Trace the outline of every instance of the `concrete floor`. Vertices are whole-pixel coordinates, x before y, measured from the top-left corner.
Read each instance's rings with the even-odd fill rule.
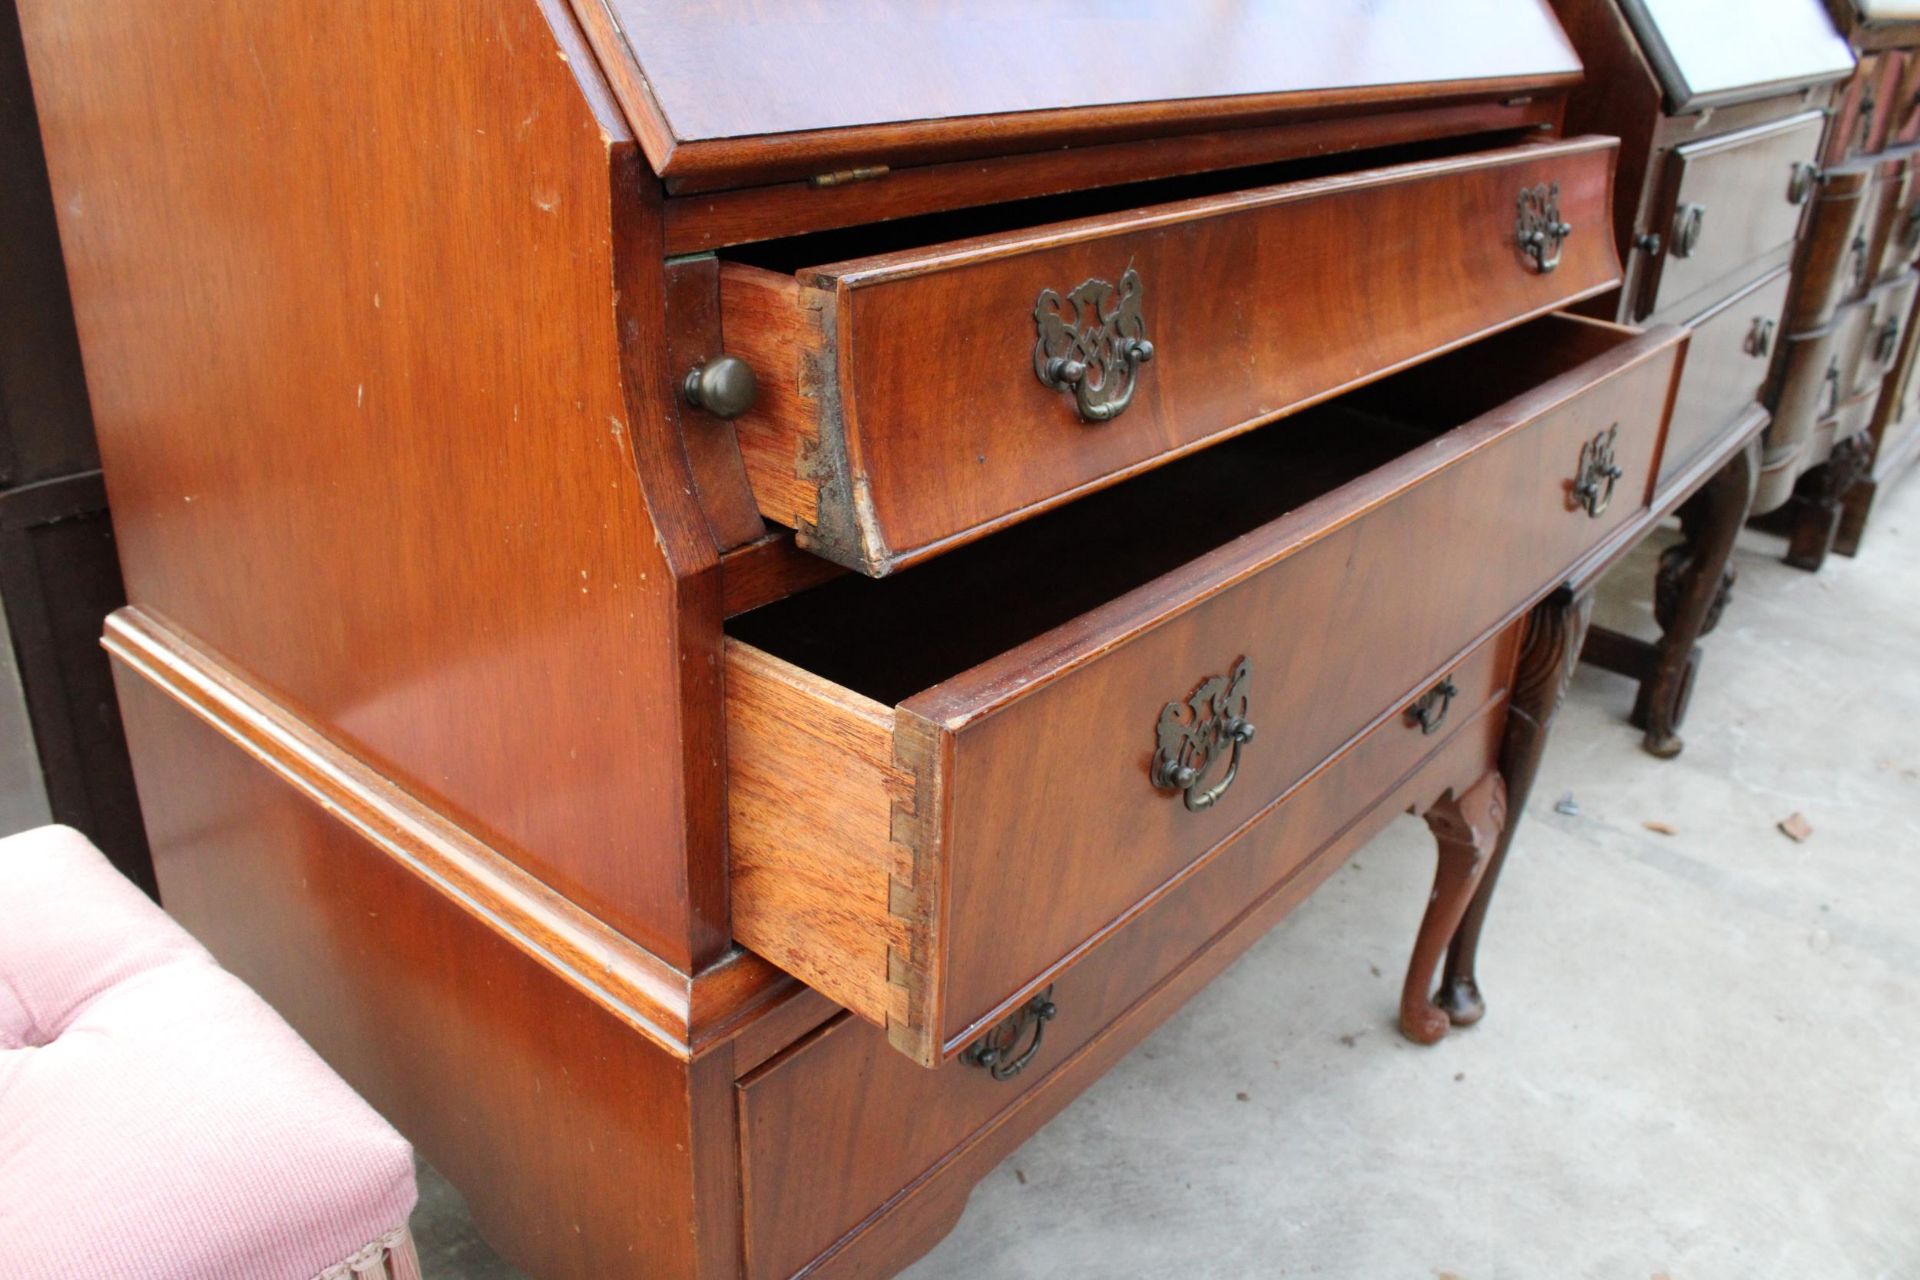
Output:
[[[1347,1280],[1920,1280],[1920,750],[1920,478],[1882,508],[1863,555],[1808,576],[1778,564],[1779,541],[1749,534],[1740,549],[1738,594],[1710,648],[1681,759],[1663,764],[1643,754],[1625,720],[1631,685],[1590,668],[1577,675],[1490,924],[1481,970],[1492,1010],[1483,1025],[1422,1050],[1394,1033],[1395,991],[1433,870],[1429,838],[1412,819],[1397,823],[1157,1034],[981,1183],[959,1228],[908,1274],[913,1280],[1299,1276]],[[474,1234],[456,1192],[427,1170],[416,1224],[428,1277],[481,1280],[515,1276]],[[1604,585],[1599,620],[1651,635],[1647,593],[1657,540]],[[1814,828],[1801,844],[1774,825],[1797,810]],[[1579,815],[1554,810],[1570,791]]]

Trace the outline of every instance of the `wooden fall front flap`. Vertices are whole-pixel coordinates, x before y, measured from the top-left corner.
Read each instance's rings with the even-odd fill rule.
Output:
[[[742,185],[863,168],[1270,121],[1307,111],[1521,93],[1575,83],[1581,65],[1544,0],[1376,0],[1366,5],[1288,2],[1258,7],[1197,5],[1187,0],[1112,0],[1092,10],[1077,0],[973,0],[961,6],[909,0],[780,0],[776,3],[701,3],[684,0],[573,0],[573,6],[655,171],[683,190]]]

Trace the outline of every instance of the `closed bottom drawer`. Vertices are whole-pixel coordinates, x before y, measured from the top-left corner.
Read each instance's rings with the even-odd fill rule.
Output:
[[[867,1021],[923,1066],[951,1058],[1330,759],[1428,693],[1477,647],[1646,509],[1683,334],[1672,328],[1642,334],[1593,321],[1553,316],[1291,420],[1204,452],[887,581],[846,578],[729,622],[726,680],[732,908],[736,938]],[[1419,758],[1419,734],[1402,731],[1404,762]]]
[[[1070,1096],[1094,1077],[1076,1059],[1109,1058],[1146,1034],[1155,1023],[1401,808],[1471,786],[1495,760],[1504,722],[1505,686],[1517,655],[1520,623],[1485,644],[1463,664],[1472,680],[1440,732],[1418,741],[1421,755],[1404,765],[1407,726],[1383,723],[1236,839],[1224,845],[1147,911],[1095,947],[1049,987],[1050,1020],[1021,1026],[1013,1049],[1031,1054],[1017,1073],[1001,1078],[963,1060],[925,1071],[892,1052],[881,1032],[849,1016],[832,1023],[744,1079],[738,1088],[747,1274],[754,1280],[792,1276],[923,1179],[935,1181],[956,1151],[1004,1124],[1016,1130],[1003,1147],[1042,1121],[1023,1112],[1030,1095],[1057,1086]],[[1387,983],[1381,997],[1390,1003],[1397,988]],[[1160,989],[1184,987],[1163,1001]]]

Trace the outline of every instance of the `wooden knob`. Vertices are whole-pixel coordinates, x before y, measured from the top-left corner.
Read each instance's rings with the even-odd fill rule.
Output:
[[[757,395],[757,380],[750,366],[736,356],[720,356],[694,368],[687,376],[684,383],[685,396],[690,404],[724,420],[738,417],[752,407]]]

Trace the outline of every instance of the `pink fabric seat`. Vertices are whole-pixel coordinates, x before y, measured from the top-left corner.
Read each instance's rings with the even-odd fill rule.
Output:
[[[118,873],[76,831],[51,826],[0,841],[0,1275],[10,1280],[249,1280],[418,1276],[407,1222],[417,1196],[410,1145],[322,1062],[278,1016]]]

